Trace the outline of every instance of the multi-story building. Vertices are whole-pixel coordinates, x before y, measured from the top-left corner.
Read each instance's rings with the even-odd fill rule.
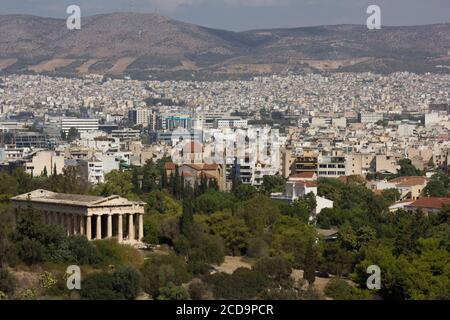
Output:
[[[307,172],[311,172],[318,173],[318,157],[319,155],[317,151],[313,150],[305,150],[301,156],[296,157],[296,158],[292,167],[292,174]]]
[[[138,108],[129,111],[128,116],[129,120],[135,125],[143,125],[141,126],[146,127],[149,125],[150,115],[152,111],[150,109],[146,108]]]
[[[334,118],[330,117],[313,117],[311,120],[311,125],[314,127],[324,127],[333,126],[339,128],[345,128],[347,124],[347,121],[345,117]]]
[[[190,130],[193,126],[193,122],[192,118],[185,116],[170,116],[166,117],[162,116],[159,119],[158,129],[163,130],[167,130],[172,131],[180,128]]]
[[[79,133],[83,132],[99,130],[99,119],[89,119],[69,118],[63,118],[61,121],[61,130],[66,133],[68,133],[71,128],[76,128]]]
[[[244,129],[248,127],[248,120],[242,119],[238,117],[231,117],[229,118],[223,118],[217,119],[216,118],[214,127],[219,129],[224,128],[240,128]]]
[[[376,165],[375,164],[375,154],[361,154],[353,153],[346,155],[346,176],[350,176],[355,175],[365,176],[370,173],[374,173]]]
[[[105,181],[104,176],[104,170],[103,161],[100,160],[95,157],[92,157],[92,158],[79,161],[79,165],[81,169],[81,173],[82,175],[86,180],[87,181],[92,184],[97,184],[102,183]]]
[[[158,111],[153,109],[149,115],[149,130],[152,132],[156,132],[158,129]]]
[[[395,174],[398,172],[397,165],[398,160],[395,156],[387,155],[376,155],[375,160],[375,171],[380,173]]]
[[[203,142],[203,131],[199,130],[191,129],[192,130],[187,130],[165,131],[158,131],[157,134],[157,141],[166,143],[172,145],[174,145],[181,141],[194,141]]]
[[[216,127],[216,120],[226,118],[230,116],[230,114],[225,112],[219,111],[213,111],[209,110],[211,111],[207,111],[200,113],[202,114],[198,114],[195,120],[197,128],[204,129],[211,129],[215,127]]]
[[[344,155],[332,152],[334,153],[331,155],[320,155],[318,158],[318,176],[321,177],[335,178],[346,175],[346,159]]]
[[[121,130],[113,130],[111,136],[114,138],[118,138],[121,142],[136,141],[140,140],[141,131],[139,130],[127,129],[123,129]]]
[[[384,119],[384,115],[382,113],[372,112],[360,112],[359,115],[359,119],[358,117],[359,122],[364,124],[371,123],[375,123],[383,120]]]
[[[124,115],[120,113],[115,113],[111,114],[108,114],[106,118],[107,122],[110,122],[118,124],[119,123],[124,119]]]
[[[17,148],[38,148],[42,149],[49,148],[51,144],[51,143],[44,134],[37,132],[17,132],[14,136],[15,143]]]

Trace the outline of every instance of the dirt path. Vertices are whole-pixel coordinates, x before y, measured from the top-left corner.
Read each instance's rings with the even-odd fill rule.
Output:
[[[216,272],[221,272],[229,274],[233,274],[232,273],[239,268],[244,268],[251,269],[252,267],[249,263],[245,262],[242,257],[240,257],[226,256],[225,259],[224,263],[223,263],[219,266],[215,266],[214,264],[214,268],[218,271]]]

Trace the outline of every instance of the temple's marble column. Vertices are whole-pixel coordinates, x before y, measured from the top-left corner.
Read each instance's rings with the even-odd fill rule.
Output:
[[[96,218],[96,240],[101,240],[102,238],[102,230],[101,219],[101,215],[97,215]]]
[[[119,243],[123,242],[123,216],[124,215],[120,214],[118,216],[118,241]]]
[[[138,216],[139,220],[138,225],[138,240],[141,241],[143,239],[144,235],[143,225],[144,221],[144,217],[142,213],[139,213]]]
[[[91,240],[92,238],[92,231],[91,216],[87,216],[86,219],[86,235],[88,240]]]
[[[72,230],[72,234],[74,235],[78,235],[79,229],[79,217],[77,214],[73,216],[74,221]]]
[[[85,235],[85,231],[86,217],[82,215],[82,216],[79,217],[79,231],[80,235]]]
[[[107,218],[107,238],[112,238],[113,234],[112,229],[112,214],[109,214]]]
[[[133,214],[130,213],[129,216],[129,227],[128,238],[130,241],[135,240],[135,230],[133,218]]]
[[[72,235],[73,227],[73,216],[70,214],[66,214],[66,225],[67,235],[70,236]]]

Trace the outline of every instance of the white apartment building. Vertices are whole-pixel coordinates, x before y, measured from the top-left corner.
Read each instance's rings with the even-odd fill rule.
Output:
[[[111,134],[112,137],[120,139],[120,141],[139,141],[140,139],[140,134],[141,134],[140,130],[135,130],[127,128],[126,129],[120,130],[113,130]]]
[[[335,178],[346,175],[346,160],[345,156],[341,155],[319,155],[318,160],[318,176],[321,177]]]
[[[12,161],[22,159],[26,157],[32,153],[31,149],[29,148],[18,148],[14,146],[16,145],[5,145],[5,147],[4,148],[0,148],[0,160],[3,161]]]
[[[99,130],[99,120],[97,119],[89,119],[67,118],[63,118],[61,121],[61,130],[66,133],[68,133],[71,128],[76,128],[79,133],[84,132]]]
[[[86,180],[90,183],[96,185],[94,184],[104,183],[105,179],[104,174],[104,167],[103,162],[95,157],[90,158],[92,159],[84,160],[80,160],[79,163],[81,170],[82,174]]]
[[[240,128],[244,129],[248,127],[248,120],[239,118],[238,117],[236,118],[226,118],[218,119],[217,118],[215,127],[219,129],[226,128]]]

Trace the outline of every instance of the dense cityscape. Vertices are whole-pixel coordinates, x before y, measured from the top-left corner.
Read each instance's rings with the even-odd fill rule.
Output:
[[[12,206],[16,211],[19,234],[10,237],[6,228],[2,234],[2,264],[15,265],[16,271],[3,275],[1,291],[4,297],[33,298],[69,295],[62,287],[61,273],[41,265],[42,273],[28,275],[40,283],[47,281],[43,288],[18,288],[8,279],[19,272],[21,263],[33,265],[45,262],[87,264],[101,270],[107,263],[120,267],[112,274],[94,274],[85,281],[90,290],[81,290],[81,297],[88,299],[211,299],[254,299],[372,299],[376,297],[406,299],[448,298],[448,263],[449,153],[450,76],[402,72],[389,75],[345,73],[258,77],[245,81],[200,82],[196,81],[154,81],[116,80],[96,75],[70,79],[38,75],[12,75],[3,77],[0,84],[1,122],[1,192],[4,197],[4,210]],[[446,279],[431,287],[404,283],[398,278],[375,293],[365,288],[364,265],[388,263],[383,268],[395,268],[396,263],[415,263],[429,255],[445,255],[441,273],[429,270],[431,279]],[[122,292],[123,288],[92,289],[101,285],[100,275],[133,279],[132,292]],[[40,223],[59,225],[59,240],[39,227]],[[177,270],[176,274],[161,277],[154,274],[169,266]],[[8,246],[18,241],[20,250],[14,254]],[[274,281],[270,283],[263,279],[273,273]],[[178,257],[186,256],[186,266]],[[244,280],[243,288],[233,288]],[[109,250],[118,251],[109,257]]]

